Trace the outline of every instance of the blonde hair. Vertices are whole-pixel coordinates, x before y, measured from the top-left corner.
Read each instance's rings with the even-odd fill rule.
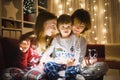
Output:
[[[43,10],[42,12],[41,10],[37,17],[35,25],[34,30],[36,37],[37,42],[38,41],[39,46],[41,50],[46,49],[46,47],[50,44],[51,40],[51,37],[49,41],[49,37],[46,36],[48,35],[44,35],[45,27],[44,25],[46,21],[50,20],[55,19],[57,20],[57,16],[56,16],[53,14],[47,11]],[[47,41],[47,39],[48,39],[48,40]]]

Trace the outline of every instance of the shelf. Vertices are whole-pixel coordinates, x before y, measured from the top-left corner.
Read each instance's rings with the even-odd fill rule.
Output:
[[[2,19],[2,26],[5,28],[16,28],[14,29],[18,28],[21,29],[22,27],[22,23],[18,20],[14,20],[16,21],[9,19]]]
[[[6,28],[2,27],[1,29],[5,30],[16,31],[21,31],[23,29],[19,29],[15,28],[17,29],[13,28]]]
[[[0,35],[4,37],[11,37],[11,36],[15,38],[17,37],[17,38],[21,36],[21,35],[33,30],[34,28],[35,23],[37,16],[41,9],[42,10],[47,10],[47,0],[1,0],[1,6],[0,4],[1,9],[0,24],[1,28],[0,26],[1,33]]]
[[[1,17],[1,19],[13,21],[20,22],[22,22],[22,20],[15,20],[11,18]]]
[[[47,9],[41,6],[38,6],[38,9],[48,10]]]
[[[35,25],[35,22],[24,21],[24,23],[28,24]]]

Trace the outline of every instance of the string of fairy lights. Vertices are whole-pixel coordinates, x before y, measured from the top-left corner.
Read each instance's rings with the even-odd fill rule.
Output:
[[[109,26],[109,17],[108,13],[109,5],[109,0],[54,0],[54,2],[55,6],[59,6],[56,9],[56,15],[58,16],[64,13],[71,14],[77,9],[79,8],[83,8],[89,11],[91,15],[92,27],[87,33],[86,37],[89,43],[104,44],[108,43],[107,42],[107,29]]]
[[[97,43],[100,44],[98,43],[102,44],[106,44],[107,42],[107,30],[109,26],[108,22],[109,24],[109,18],[108,11],[109,13],[108,8],[109,10],[108,6],[109,8],[109,2],[111,1],[107,0],[91,0],[93,1],[89,1],[88,5],[89,3],[89,5],[87,9],[91,14],[92,20],[92,28],[90,32],[91,32],[91,35],[88,36],[90,36],[88,40],[93,43]]]

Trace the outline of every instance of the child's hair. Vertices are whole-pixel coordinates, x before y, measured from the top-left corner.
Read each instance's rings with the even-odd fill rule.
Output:
[[[31,32],[28,32],[20,36],[19,40],[19,44],[20,43],[24,40],[30,39],[28,40],[36,39],[36,36],[34,35],[34,31],[29,31]]]
[[[40,11],[37,17],[34,29],[35,34],[37,37],[38,42],[40,39],[41,41],[41,38],[45,37],[44,34],[44,28],[45,30],[44,25],[44,23],[49,20],[56,19],[57,21],[57,16],[52,13],[51,13],[47,11],[43,10],[41,11]]]
[[[45,50],[46,46],[48,46],[50,44],[51,38],[48,43],[46,40],[47,35],[44,35],[45,27],[47,26],[44,26],[45,22],[51,20],[55,19],[56,20],[57,20],[57,16],[54,14],[44,10],[41,10],[38,15],[36,21],[35,25],[34,30],[36,37],[37,42],[38,41],[41,46],[39,46],[41,50],[43,47]]]
[[[89,29],[91,28],[91,19],[90,15],[88,11],[83,9],[78,9],[72,14],[71,18],[72,16],[72,24],[74,21],[74,19],[76,19],[80,21],[80,22],[85,24],[85,28],[83,32],[84,32]]]
[[[58,25],[65,24],[71,23],[72,25],[72,20],[70,15],[64,14],[62,14],[62,16],[61,14],[57,20],[57,28],[60,26]]]

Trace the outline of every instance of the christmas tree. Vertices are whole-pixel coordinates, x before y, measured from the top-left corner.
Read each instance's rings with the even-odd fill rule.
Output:
[[[35,12],[34,1],[35,0],[24,0],[24,14],[28,14],[33,13]]]

